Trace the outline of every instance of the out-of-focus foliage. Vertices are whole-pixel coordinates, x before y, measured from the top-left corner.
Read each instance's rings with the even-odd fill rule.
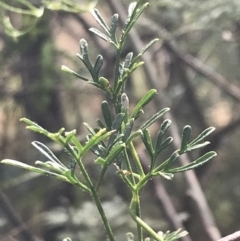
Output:
[[[75,13],[80,13],[85,12],[90,10],[97,4],[97,0],[76,1],[72,0],[40,0],[36,1],[26,0],[16,0],[12,1],[0,0],[0,10],[1,22],[4,27],[6,35],[7,34],[15,39],[16,39],[22,35],[25,34],[31,30],[43,15],[46,9],[53,11],[63,11]],[[9,16],[8,12],[12,13],[19,14],[21,19],[21,25],[20,29],[14,27]]]

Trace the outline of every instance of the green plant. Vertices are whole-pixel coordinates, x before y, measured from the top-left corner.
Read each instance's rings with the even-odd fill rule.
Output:
[[[52,152],[46,145],[37,141],[31,143],[49,160],[45,162],[37,161],[36,163],[39,167],[32,166],[13,160],[6,159],[1,162],[46,175],[53,176],[63,181],[68,182],[86,192],[92,197],[95,203],[101,217],[110,241],[115,240],[112,230],[104,211],[99,197],[98,192],[109,166],[115,164],[118,175],[128,187],[132,195],[132,197],[129,207],[129,211],[132,218],[136,223],[137,237],[139,241],[143,241],[143,229],[155,240],[160,241],[169,241],[177,239],[187,234],[185,231],[181,232],[180,230],[170,233],[155,232],[148,224],[144,222],[141,216],[140,197],[140,192],[149,180],[156,176],[160,176],[171,180],[176,172],[183,172],[198,167],[217,155],[212,151],[205,154],[196,160],[184,166],[173,167],[179,156],[183,154],[205,146],[210,142],[204,142],[205,138],[214,131],[213,127],[208,128],[192,141],[190,141],[191,127],[187,125],[183,129],[181,146],[176,150],[164,161],[159,160],[159,154],[165,149],[169,147],[173,140],[172,136],[165,138],[167,131],[171,124],[171,121],[167,119],[163,121],[159,129],[155,143],[153,141],[148,128],[171,109],[165,108],[156,113],[137,129],[133,127],[136,120],[144,113],[143,109],[154,97],[157,93],[156,89],[149,90],[131,111],[129,108],[129,99],[125,92],[125,84],[131,73],[144,64],[140,59],[143,54],[158,40],[156,39],[152,40],[135,58],[132,53],[128,53],[125,57],[125,61],[121,62],[123,48],[128,34],[143,11],[147,8],[148,4],[138,0],[137,2],[131,3],[128,9],[128,17],[119,36],[116,33],[119,18],[118,14],[114,14],[111,19],[111,24],[108,26],[96,8],[92,12],[94,17],[105,32],[101,32],[94,28],[89,29],[94,33],[101,38],[113,45],[116,50],[116,59],[114,80],[110,81],[100,75],[100,71],[103,64],[103,57],[98,55],[94,64],[91,63],[88,56],[88,44],[86,40],[80,39],[80,54],[76,55],[83,63],[89,71],[91,79],[77,73],[65,66],[62,66],[62,70],[97,87],[102,90],[106,97],[101,106],[104,121],[97,120],[98,127],[94,128],[88,124],[84,123],[89,133],[86,138],[88,140],[83,144],[77,139],[75,130],[68,132],[63,128],[56,133],[51,133],[31,120],[24,118],[20,119],[27,124],[27,128],[43,135],[62,146],[68,152],[71,157],[70,168],[66,167]],[[97,183],[93,182],[84,163],[85,155],[89,152],[93,152],[96,156],[95,164],[100,166],[101,170]],[[140,136],[143,142],[149,155],[150,168],[145,173],[142,164],[135,148],[134,140]],[[81,173],[81,181],[76,174],[75,168],[77,165]],[[133,236],[129,233],[128,240],[133,240]]]

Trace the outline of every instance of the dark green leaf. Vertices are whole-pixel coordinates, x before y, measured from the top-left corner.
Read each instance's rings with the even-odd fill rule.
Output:
[[[111,110],[109,105],[107,101],[103,101],[101,106],[103,115],[106,125],[109,131],[110,130],[111,130],[112,125],[113,123],[112,124]]]
[[[155,148],[158,153],[159,153],[158,149],[159,149],[162,143],[163,138],[166,132],[170,126],[171,124],[171,120],[167,120],[169,119],[166,120],[165,119],[161,125],[160,129],[157,136],[156,146]]]
[[[172,143],[173,139],[172,137],[168,137],[160,146],[159,145],[155,151],[156,153],[156,156],[165,149]]]
[[[98,55],[94,66],[93,68],[96,75],[98,76],[100,70],[103,64],[103,57],[100,55]]]
[[[123,113],[119,113],[116,117],[112,124],[112,129],[119,130],[124,119],[125,114]]]
[[[169,159],[165,161],[165,162],[160,165],[165,168],[163,168],[164,171],[168,171],[168,169],[172,167],[172,166],[178,158],[180,156],[177,150],[176,152],[175,150],[174,154],[173,152]]]
[[[143,130],[143,132],[141,136],[144,144],[150,156],[153,157],[154,153],[152,142],[151,136],[149,131],[150,130],[147,129]]]
[[[131,119],[126,125],[125,127],[123,141],[126,142],[130,135],[133,127],[134,121],[134,119]]]
[[[106,127],[100,119],[96,119],[98,120],[96,121],[99,126],[101,129],[106,128]]]
[[[180,148],[181,153],[184,153],[188,145],[189,140],[191,132],[191,126],[188,125],[184,127],[182,135],[181,150]]]

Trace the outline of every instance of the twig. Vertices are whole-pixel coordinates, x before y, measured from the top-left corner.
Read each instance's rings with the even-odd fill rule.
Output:
[[[221,237],[220,233],[216,225],[211,211],[208,205],[205,197],[200,185],[194,172],[193,171],[189,171],[184,173],[188,187],[191,193],[194,198],[196,206],[200,215],[201,221],[204,226],[205,231],[211,241],[215,241]],[[144,69],[148,80],[147,82],[151,88],[155,88],[158,89],[157,82],[156,84],[158,78],[154,67],[151,60],[151,54],[148,52],[143,55],[143,61],[145,62]],[[176,123],[172,115],[168,112],[165,116],[173,121],[170,130],[172,136],[174,140],[174,147],[178,149],[181,143],[181,139],[179,135],[179,131]],[[132,46],[136,52],[140,52],[144,46],[137,32],[133,28],[129,35]],[[107,0],[114,12],[119,12],[122,25],[127,17],[121,5],[120,1]],[[155,104],[161,108],[165,107],[169,101],[161,90],[158,90],[159,94],[157,96]],[[190,161],[186,155],[182,155],[180,159],[181,164],[184,165],[188,164]]]
[[[240,231],[238,231],[234,233],[222,238],[216,241],[240,241]]]
[[[0,192],[0,206],[2,207],[2,211],[5,212],[6,215],[12,224],[16,227],[21,228],[21,232],[20,233],[24,239],[26,241],[34,241],[36,240],[34,236],[32,235],[27,226],[21,219],[17,213],[16,213],[11,204],[10,201],[6,195],[1,191]]]
[[[144,19],[144,25],[148,25],[148,29],[150,28],[162,38],[165,42],[164,46],[165,46],[167,50],[171,52],[180,59],[186,64],[193,69],[199,73],[206,77],[221,89],[227,94],[237,100],[240,101],[240,87],[234,84],[223,76],[211,68],[210,68],[200,61],[200,60],[193,56],[187,53],[187,54],[182,51],[177,45],[171,34],[164,28],[159,27],[157,24],[152,21],[148,19]]]

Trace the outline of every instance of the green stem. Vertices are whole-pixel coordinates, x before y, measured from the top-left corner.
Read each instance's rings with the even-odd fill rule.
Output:
[[[132,142],[130,142],[129,147],[131,153],[136,167],[139,175],[140,175],[141,179],[145,177],[145,176],[140,160],[134,146]]]
[[[91,194],[94,200],[100,215],[103,222],[108,235],[110,241],[115,241],[112,230],[109,223],[104,211],[99,197],[96,191],[88,174],[81,160],[78,159],[77,162],[82,173],[91,191]]]
[[[140,190],[147,182],[153,175],[149,172],[150,173],[146,173],[148,174],[143,177],[145,178],[139,179],[141,180],[137,183],[136,188],[136,189]]]
[[[133,174],[132,168],[130,162],[127,152],[127,151],[125,148],[123,153],[126,161],[127,170],[132,174],[130,174],[131,176],[131,180],[133,185],[135,185],[135,180]]]
[[[141,214],[140,199],[138,193],[136,194],[137,196],[137,202],[135,206],[137,207],[135,207],[136,209],[136,216],[140,218],[141,218]],[[141,225],[138,223],[137,224],[137,229],[138,237],[138,241],[143,241],[143,234]]]
[[[133,198],[132,200],[129,208],[130,214],[134,221],[141,227],[151,236],[156,240],[159,241],[164,241],[155,231],[140,218],[135,212],[136,208],[136,204],[137,204],[135,199]]]

